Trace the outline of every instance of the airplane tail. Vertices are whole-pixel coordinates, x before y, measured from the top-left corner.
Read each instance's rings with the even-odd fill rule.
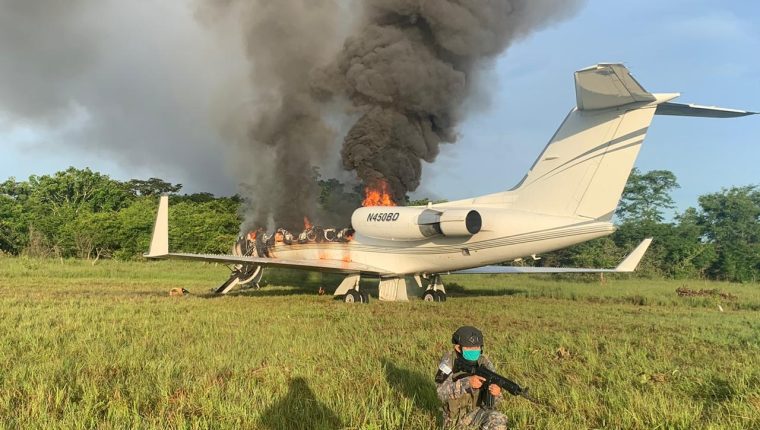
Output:
[[[710,107],[670,103],[679,93],[655,94],[646,91],[630,74],[627,68],[621,64],[600,64],[575,72],[577,106],[568,115],[530,170],[517,187],[509,191],[489,195],[473,199],[470,203],[502,203],[516,209],[552,215],[580,217],[607,221],[611,220],[650,124],[655,114],[666,115],[712,117],[735,117],[753,114],[748,112]]]

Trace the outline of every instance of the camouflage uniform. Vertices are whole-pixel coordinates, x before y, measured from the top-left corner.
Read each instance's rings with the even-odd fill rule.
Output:
[[[481,389],[485,390],[489,388],[484,386],[479,389],[471,389],[468,377],[457,378],[464,374],[455,370],[455,351],[449,351],[441,359],[435,379],[437,387],[437,394],[443,405],[443,428],[447,430],[454,429],[507,430],[507,417],[496,410],[479,407],[477,402]],[[477,363],[495,372],[495,368],[487,357],[482,355]],[[501,395],[495,398],[495,405],[501,401]]]

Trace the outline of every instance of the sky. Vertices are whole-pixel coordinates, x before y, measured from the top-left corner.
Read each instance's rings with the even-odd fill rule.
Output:
[[[575,102],[572,72],[600,62],[623,62],[649,92],[681,92],[680,102],[760,111],[760,14],[760,3],[752,1],[721,2],[692,0],[617,2],[590,0],[574,17],[520,40],[484,71],[487,102],[472,110],[459,129],[459,142],[444,146],[436,163],[424,165],[422,185],[414,196],[454,200],[512,188],[524,175]],[[226,175],[222,149],[190,158],[194,168],[179,165],[156,144],[131,157],[116,157],[99,149],[97,143],[83,146],[66,144],[78,134],[69,131],[88,127],[87,114],[75,115],[63,124],[47,127],[26,121],[2,117],[0,111],[0,181],[12,176],[24,180],[30,175],[48,174],[72,166],[97,170],[119,179],[159,177],[172,182],[185,184],[185,192],[209,191],[219,194],[232,194],[238,191],[233,179]],[[678,212],[696,204],[698,195],[719,191],[724,187],[760,184],[760,116],[734,119],[710,119],[656,116],[636,164],[641,171],[664,169],[673,171],[682,187],[673,193]],[[188,122],[169,125],[191,129],[205,110],[199,107]],[[160,123],[154,123],[143,133],[160,132]],[[203,99],[190,99],[194,104],[212,103]],[[209,72],[206,81],[223,78]],[[190,138],[198,138],[196,133],[187,133]],[[201,136],[204,140],[223,137]]]

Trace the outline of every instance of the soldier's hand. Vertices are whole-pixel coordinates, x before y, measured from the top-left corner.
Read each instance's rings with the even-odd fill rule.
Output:
[[[495,384],[491,384],[488,388],[489,389],[489,393],[494,396],[500,396],[502,391],[500,386]]]
[[[473,389],[478,389],[482,387],[483,383],[485,380],[485,378],[480,376],[474,375],[473,375],[469,377],[470,387]]]

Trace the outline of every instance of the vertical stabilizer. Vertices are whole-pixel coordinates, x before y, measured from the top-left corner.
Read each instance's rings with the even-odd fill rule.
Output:
[[[515,190],[474,199],[478,203],[495,203],[501,200],[514,208],[536,213],[604,220],[611,219],[655,112],[658,104],[674,99],[679,94],[653,94],[646,91],[621,64],[601,64],[575,72],[577,107],[572,110],[523,180]]]
[[[156,218],[149,252],[144,256],[148,258],[156,258],[164,256],[169,253],[168,228],[169,195],[164,195],[160,197],[159,206]]]

